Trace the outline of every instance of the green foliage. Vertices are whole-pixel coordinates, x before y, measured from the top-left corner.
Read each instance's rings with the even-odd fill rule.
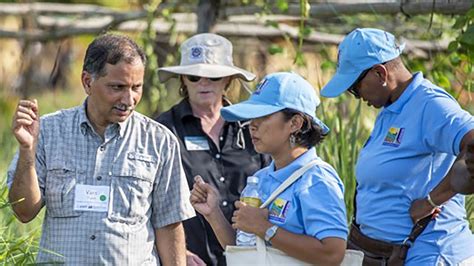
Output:
[[[40,230],[38,229],[34,229],[30,231],[21,230],[24,226],[20,226],[12,214],[9,207],[10,204],[5,201],[8,192],[4,183],[0,187],[0,261],[0,265],[19,265],[34,264],[38,248],[38,241]]]
[[[355,176],[355,166],[357,159],[358,153],[369,134],[369,130],[361,126],[361,121],[362,110],[361,101],[347,101],[345,95],[339,99],[323,101],[319,108],[321,113],[319,116],[328,126],[331,130],[330,134],[325,138],[323,144],[318,147],[318,152],[322,158],[333,166],[343,181],[345,186],[345,201],[347,210],[348,222],[350,222],[353,212],[353,198],[356,185]]]
[[[268,48],[268,52],[272,55],[279,54],[283,53],[284,49],[283,47],[277,44],[271,44]]]
[[[298,46],[295,57],[294,62],[297,66],[301,66],[305,65],[305,62],[303,53],[302,49],[304,40],[304,38],[308,36],[311,30],[311,29],[305,26],[305,22],[308,17],[309,17],[310,5],[308,0],[301,0],[299,1],[300,7],[300,21],[298,29]]]
[[[469,93],[473,91],[473,77],[474,47],[474,6],[464,15],[457,18],[453,26],[453,29],[457,30],[459,34],[456,39],[451,42],[448,47],[449,52],[451,52],[450,61],[452,65],[457,67],[459,73],[463,78],[462,82],[463,88],[469,92]]]
[[[277,8],[282,12],[286,12],[288,9],[288,2],[285,0],[277,0],[276,3]]]
[[[144,5],[144,8],[147,12],[147,19],[146,17],[147,26],[141,35],[142,45],[148,59],[145,68],[145,77],[143,89],[143,100],[147,108],[146,113],[152,113],[155,104],[162,102],[166,95],[166,90],[160,85],[157,72],[158,66],[158,60],[154,49],[154,45],[156,38],[156,33],[152,26],[156,11],[161,1],[154,0],[150,3]],[[164,13],[168,14],[166,9]]]

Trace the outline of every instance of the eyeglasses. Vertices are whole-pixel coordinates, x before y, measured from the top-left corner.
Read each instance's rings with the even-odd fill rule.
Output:
[[[360,98],[360,93],[357,87],[358,84],[365,78],[368,73],[372,68],[371,68],[364,70],[353,84],[346,90],[357,98]]]
[[[191,82],[195,83],[201,80],[201,78],[205,78],[203,77],[191,75],[186,75],[186,78]],[[222,80],[222,77],[219,77],[215,78],[206,78],[213,82],[216,82]]]

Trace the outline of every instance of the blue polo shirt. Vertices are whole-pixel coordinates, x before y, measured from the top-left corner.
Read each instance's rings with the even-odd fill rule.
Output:
[[[314,166],[307,171],[296,181],[276,198],[268,207],[270,212],[269,217],[270,222],[279,226],[284,229],[296,234],[302,234],[312,236],[320,240],[329,237],[334,237],[346,239],[348,232],[345,207],[344,202],[343,184],[334,169],[328,164],[322,161],[321,163]],[[303,154],[290,164],[283,168],[275,171],[274,161],[269,166],[258,171],[255,175],[259,177],[259,192],[263,202],[270,196],[273,191],[295,171],[313,160],[318,159],[314,147]]]
[[[460,107],[454,98],[445,91],[424,79],[422,73],[416,73],[411,83],[397,100],[389,106],[381,110],[375,122],[374,129],[359,155],[356,171],[358,185],[356,202],[357,206],[356,222],[360,225],[362,232],[372,238],[400,244],[409,234],[413,225],[408,211],[413,200],[425,197],[444,178],[459,152],[459,146],[464,135],[474,128],[474,117]],[[443,205],[441,214],[436,220],[431,222],[408,252],[407,265],[435,265],[441,257],[451,265],[474,255],[474,238],[468,226],[464,204],[464,196],[457,195]]]

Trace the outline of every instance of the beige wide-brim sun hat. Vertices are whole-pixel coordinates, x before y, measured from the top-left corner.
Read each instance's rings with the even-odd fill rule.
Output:
[[[246,81],[250,81],[254,80],[256,76],[252,73],[243,69],[234,66],[232,55],[232,45],[230,41],[223,37],[212,33],[202,33],[194,36],[188,39],[180,46],[181,60],[179,66],[163,67],[158,69],[158,73],[160,82],[165,82],[171,78],[181,75],[190,75],[211,78],[215,78],[231,76],[242,79]]]

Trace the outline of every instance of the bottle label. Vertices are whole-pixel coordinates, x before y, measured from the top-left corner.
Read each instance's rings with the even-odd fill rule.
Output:
[[[259,208],[262,203],[260,199],[259,198],[251,197],[243,197],[242,199],[241,197],[241,201],[245,203],[250,206]]]

